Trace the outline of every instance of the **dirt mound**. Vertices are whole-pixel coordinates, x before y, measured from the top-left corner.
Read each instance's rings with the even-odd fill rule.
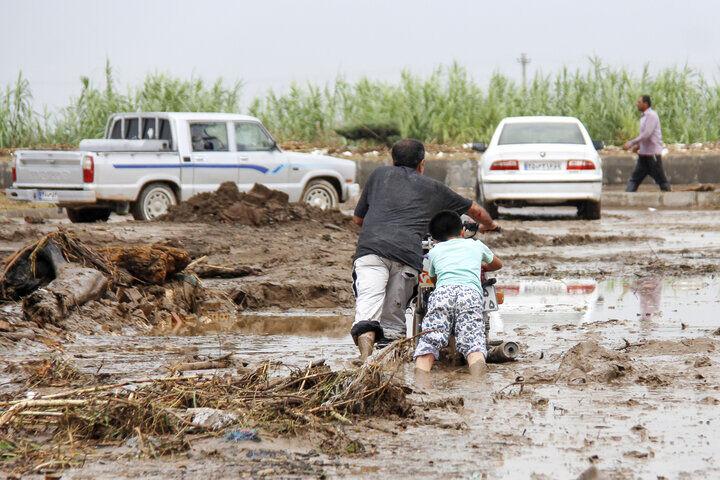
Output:
[[[623,376],[632,370],[631,361],[628,355],[617,351],[607,349],[599,345],[594,341],[585,341],[574,346],[564,355],[554,379],[555,382],[565,382],[578,385],[593,382],[606,383]]]
[[[486,243],[492,248],[505,247],[542,246],[570,246],[609,243],[626,242],[637,242],[650,240],[657,241],[664,241],[663,239],[651,237],[637,236],[605,235],[573,234],[568,234],[560,236],[548,236],[535,234],[525,230],[515,229],[513,230],[503,230],[501,234],[496,236],[489,235],[481,240]]]
[[[715,351],[718,346],[720,346],[720,341],[709,338],[704,338],[691,338],[678,341],[662,340],[650,340],[641,345],[633,346],[627,350],[647,355],[680,355],[704,353],[709,353]]]
[[[252,310],[270,307],[293,308],[301,307],[306,308],[325,308],[348,307],[353,305],[352,291],[345,285],[330,285],[300,282],[289,284],[274,282],[261,282],[259,283],[249,283],[235,288],[229,295],[241,310]]]
[[[514,230],[504,230],[498,235],[487,236],[487,238],[483,238],[482,241],[492,248],[505,247],[510,247],[532,245],[544,245],[548,243],[545,237],[535,234],[525,230],[516,229]]]
[[[650,240],[657,241],[664,241],[663,239],[650,237],[613,235],[595,236],[587,234],[568,234],[568,235],[552,237],[549,243],[554,246],[584,245],[602,243],[631,242],[637,242]]]
[[[306,204],[289,202],[287,193],[271,189],[256,183],[251,190],[245,193],[241,193],[234,182],[225,182],[214,192],[201,193],[178,205],[172,206],[167,214],[158,219],[162,221],[188,223],[195,222],[209,223],[222,222],[253,226],[259,226],[296,220],[308,220],[313,219],[342,226],[352,226],[352,219],[338,210],[324,211]]]

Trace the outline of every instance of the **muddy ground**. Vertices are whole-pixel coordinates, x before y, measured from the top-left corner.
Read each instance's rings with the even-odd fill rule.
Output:
[[[289,436],[260,431],[261,441],[229,442],[222,433],[192,438],[189,450],[152,459],[121,443],[101,445],[80,464],[64,470],[45,466],[25,478],[42,478],[47,470],[61,478],[217,478],[240,477],[293,478],[529,478],[536,479],[581,478],[718,478],[720,471],[717,425],[720,420],[720,338],[717,334],[719,301],[720,211],[606,210],[600,222],[579,221],[571,210],[501,210],[504,233],[480,236],[506,263],[496,277],[507,301],[491,321],[491,337],[517,340],[523,348],[518,362],[490,366],[486,380],[472,383],[463,367],[439,366],[431,383],[416,384],[410,364],[400,364],[397,377],[412,388],[413,413],[408,417],[355,418],[332,425],[360,443],[328,451],[317,432]],[[135,322],[102,303],[79,308],[69,323],[41,333],[25,325],[17,303],[0,305],[0,319],[27,336],[19,338],[0,337],[0,395],[32,395],[42,390],[29,384],[24,364],[60,351],[81,373],[106,375],[111,380],[167,375],[173,363],[234,353],[233,358],[250,369],[269,359],[299,369],[322,357],[334,369],[343,369],[356,352],[347,333],[352,318],[351,265],[357,232],[341,222],[306,219],[256,227],[222,223],[135,222],[114,216],[108,224],[72,225],[63,220],[31,225],[14,219],[0,219],[0,258],[61,227],[94,248],[156,244],[184,248],[194,260],[206,257],[197,267],[199,275],[215,272],[201,282],[211,294],[204,309],[180,326],[159,322]],[[237,273],[218,278],[218,269]]]

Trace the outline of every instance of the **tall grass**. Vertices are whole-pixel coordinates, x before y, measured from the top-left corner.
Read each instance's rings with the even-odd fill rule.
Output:
[[[0,148],[9,148],[21,146],[29,147],[40,144],[58,143],[77,144],[82,138],[97,138],[103,136],[107,120],[110,114],[117,112],[148,111],[195,111],[240,112],[240,95],[242,84],[238,82],[226,86],[221,78],[212,84],[206,84],[200,77],[183,80],[160,74],[149,74],[141,85],[124,93],[117,89],[110,63],[106,62],[104,86],[94,86],[88,77],[80,77],[81,91],[79,96],[71,98],[69,104],[52,117],[46,113],[40,114],[33,110],[31,86],[20,74],[14,87],[8,86],[0,98]]]
[[[347,125],[368,124],[396,124],[404,137],[413,137],[426,142],[450,143],[489,139],[498,122],[506,116],[527,115],[569,115],[581,118],[593,138],[611,143],[621,143],[637,134],[638,114],[635,104],[640,95],[650,93],[661,120],[666,143],[708,141],[720,139],[720,85],[688,67],[670,67],[651,75],[647,67],[640,73],[609,66],[594,57],[587,68],[572,71],[566,68],[551,74],[536,73],[526,88],[497,71],[485,86],[480,84],[458,63],[436,68],[430,75],[420,76],[404,70],[398,82],[383,82],[365,78],[351,83],[341,76],[325,85],[295,83],[282,93],[271,91],[249,102],[249,113],[259,117],[281,141],[343,142],[334,130]],[[86,76],[81,78],[81,93],[55,115],[35,111],[29,83],[19,74],[17,81],[0,93],[0,148],[35,145],[42,143],[77,143],[80,139],[103,136],[107,116],[117,111],[203,111],[240,112],[241,82],[226,85],[221,79],[210,85],[199,78],[184,80],[160,74],[149,74],[142,84],[124,92],[118,91],[109,62],[106,66],[104,86],[94,86]]]
[[[537,115],[566,115],[581,118],[593,138],[611,143],[621,143],[637,134],[639,114],[636,107],[636,99],[643,94],[650,94],[661,119],[664,139],[667,143],[709,141],[720,138],[720,84],[708,82],[701,74],[687,67],[667,68],[652,76],[646,68],[639,74],[605,65],[599,59],[591,59],[589,69],[571,71],[565,68],[554,74],[537,73],[526,89],[501,73],[494,73],[486,86],[481,86],[457,63],[438,68],[425,78],[403,71],[399,83],[385,83],[364,79],[352,84],[341,77],[321,88],[315,85],[293,86],[289,94],[279,95],[272,92],[253,101],[250,112],[263,119],[280,138],[310,141],[327,141],[333,139],[333,129],[349,123],[393,121],[399,125],[403,136],[441,143],[489,140],[499,121],[506,116]]]

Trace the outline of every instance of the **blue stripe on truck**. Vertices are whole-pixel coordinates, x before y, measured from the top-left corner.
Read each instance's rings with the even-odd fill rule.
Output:
[[[208,168],[231,169],[253,169],[265,174],[273,175],[278,173],[288,166],[287,164],[280,165],[271,171],[267,168],[259,165],[245,164],[236,165],[230,164],[205,164],[184,163],[182,164],[164,165],[152,164],[113,164],[113,167],[117,169],[136,169],[181,168]],[[311,164],[292,164],[299,166],[328,166],[323,164],[319,164],[315,165]]]

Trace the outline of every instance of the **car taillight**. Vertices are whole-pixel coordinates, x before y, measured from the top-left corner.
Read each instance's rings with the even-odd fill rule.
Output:
[[[592,294],[595,290],[595,285],[568,285],[567,290],[568,294]]]
[[[82,163],[83,171],[83,181],[86,183],[92,183],[94,180],[94,162],[92,156],[85,156],[83,159],[83,165]]]
[[[567,161],[567,170],[595,170],[595,165],[592,161],[580,159],[572,159]]]
[[[15,182],[17,181],[17,177],[16,168],[14,165],[12,168],[12,181]]]
[[[500,160],[492,163],[489,170],[518,170],[519,168],[517,160]]]

